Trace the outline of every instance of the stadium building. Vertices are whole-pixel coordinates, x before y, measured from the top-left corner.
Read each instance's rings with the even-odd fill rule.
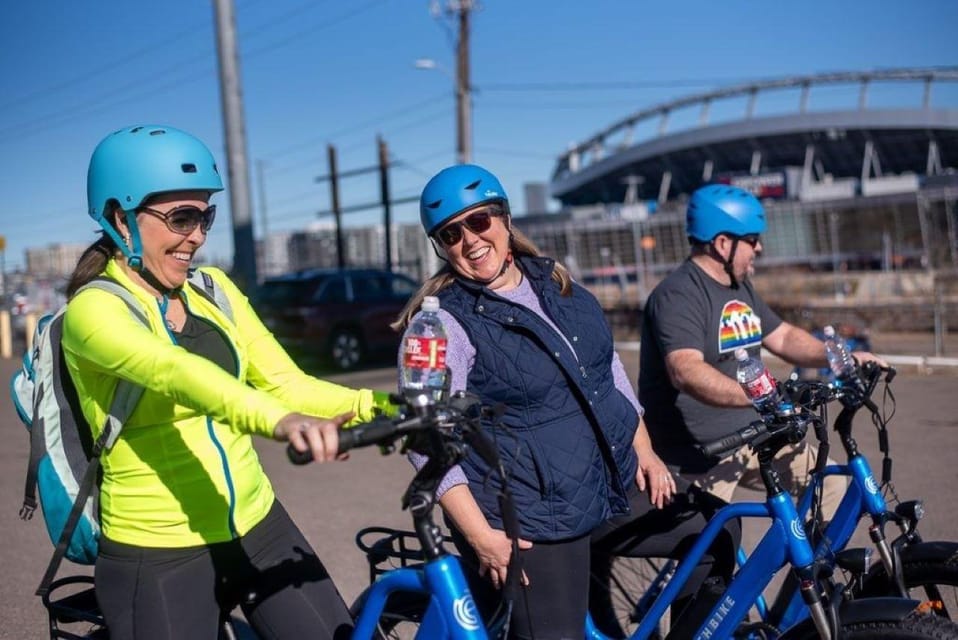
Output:
[[[958,67],[819,74],[751,83],[685,97],[635,112],[560,154],[550,183],[551,195],[563,204],[559,216],[529,216],[517,222],[545,251],[567,262],[577,277],[595,286],[607,306],[640,304],[652,286],[688,254],[683,211],[690,193],[703,184],[714,182],[733,184],[750,190],[765,203],[770,221],[762,258],[763,290],[783,306],[798,297],[882,305],[909,291],[933,295],[958,267],[958,97]],[[796,270],[819,275],[795,278]],[[763,104],[775,104],[766,116]]]

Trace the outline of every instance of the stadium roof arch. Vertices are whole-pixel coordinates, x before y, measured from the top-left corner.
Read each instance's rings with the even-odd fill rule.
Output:
[[[756,175],[790,168],[802,184],[828,182],[836,177],[863,181],[888,175],[955,176],[958,165],[958,107],[940,108],[930,104],[933,84],[958,81],[958,67],[936,67],[819,74],[784,78],[743,84],[680,98],[635,112],[560,154],[551,180],[550,191],[565,206],[657,200],[659,204],[723,175]],[[869,91],[876,83],[924,83],[921,105],[886,108],[869,108]],[[817,86],[834,84],[859,85],[857,109],[813,111],[808,108],[810,91]],[[756,118],[756,101],[765,92],[788,89],[800,92],[795,112]],[[747,100],[741,119],[709,124],[710,110],[717,101],[737,98]],[[699,108],[698,125],[669,134],[670,118],[680,110]],[[650,139],[632,141],[641,125],[655,125],[656,132]]]

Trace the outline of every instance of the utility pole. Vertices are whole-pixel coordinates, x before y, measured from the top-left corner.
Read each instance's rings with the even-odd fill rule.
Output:
[[[471,147],[472,134],[471,117],[471,92],[469,50],[469,28],[470,12],[472,8],[472,0],[458,0],[456,8],[458,15],[458,33],[456,79],[457,129],[457,162],[462,163],[470,163],[472,158]]]
[[[385,251],[385,270],[392,272],[391,216],[391,211],[388,174],[388,151],[387,144],[379,134],[377,140],[379,164],[381,199],[383,210],[383,215]]]
[[[342,229],[342,213],[339,200],[339,188],[337,166],[337,155],[334,145],[327,144],[329,171],[328,178],[330,182],[331,208],[334,216],[335,222],[336,245],[337,251],[337,264],[340,269],[345,268],[345,254]]]
[[[235,21],[232,0],[215,0],[215,9],[221,100],[227,151],[227,166],[234,244],[233,274],[240,286],[248,291],[257,284],[256,261],[250,202],[250,190],[246,152],[246,142],[239,66],[237,50]]]
[[[259,158],[256,162],[257,186],[259,198],[260,230],[262,253],[262,258],[264,271],[269,272],[270,262],[268,254],[268,246],[269,244],[267,240],[268,232],[267,200],[265,190],[265,162]]]

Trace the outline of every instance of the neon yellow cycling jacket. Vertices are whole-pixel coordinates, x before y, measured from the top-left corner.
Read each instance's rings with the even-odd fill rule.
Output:
[[[134,317],[123,300],[107,291],[86,288],[67,304],[62,341],[67,368],[77,388],[81,409],[97,438],[102,429],[119,378],[141,385],[145,391],[116,444],[104,455],[100,501],[102,533],[111,540],[137,546],[175,548],[219,542],[242,536],[266,516],[275,496],[252,445],[251,433],[269,437],[280,418],[293,411],[326,417],[353,410],[357,421],[372,419],[372,391],[354,390],[308,376],[298,368],[259,319],[244,296],[221,270],[204,268],[229,298],[234,318],[231,322],[212,302],[186,285],[181,293],[189,312],[218,326],[235,354],[238,374],[235,378],[217,365],[176,345],[166,330],[157,299],[132,281],[113,259],[102,273],[130,290],[141,301],[152,328],[148,329]]]

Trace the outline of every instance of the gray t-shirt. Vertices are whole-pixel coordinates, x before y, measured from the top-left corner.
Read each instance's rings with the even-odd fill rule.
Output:
[[[762,338],[782,324],[781,318],[766,305],[747,280],[735,289],[716,282],[691,260],[687,260],[652,291],[643,312],[642,344],[640,356],[639,399],[645,410],[645,419],[655,450],[666,463],[691,472],[705,472],[715,461],[704,457],[693,445],[722,437],[743,427],[758,417],[752,408],[722,408],[704,404],[673,387],[666,369],[665,356],[675,350],[689,348],[703,352],[705,362],[734,379],[737,366],[733,350],[743,346],[754,357],[760,358]]]

